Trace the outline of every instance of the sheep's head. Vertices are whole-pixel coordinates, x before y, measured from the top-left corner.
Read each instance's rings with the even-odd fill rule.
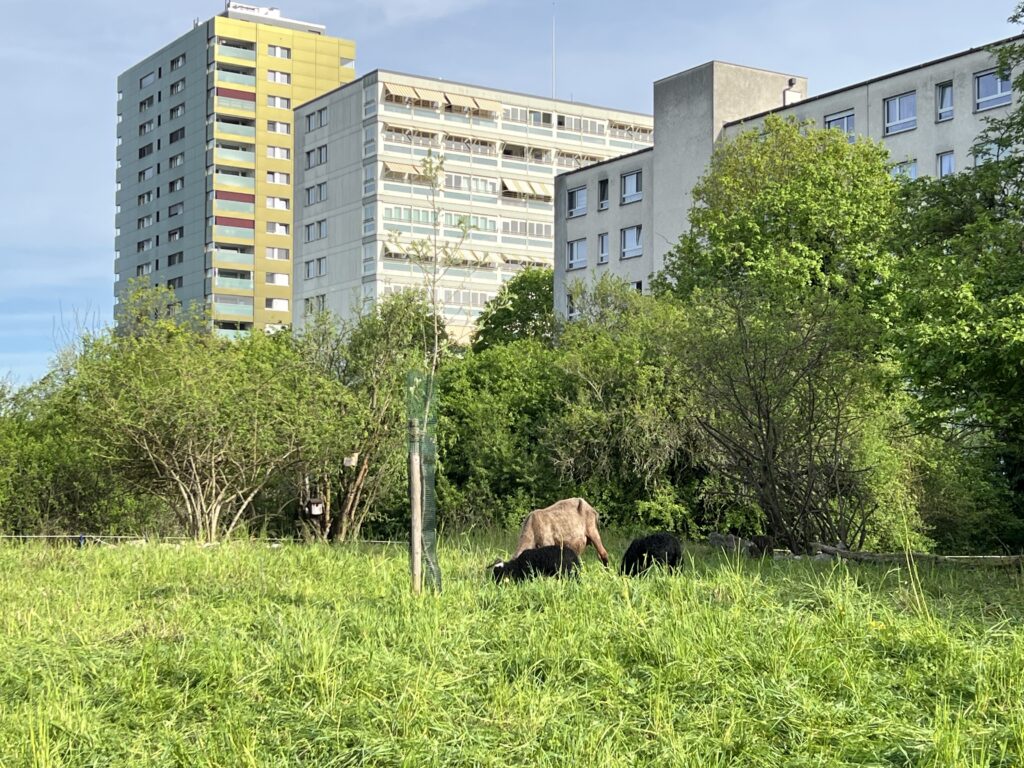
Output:
[[[499,559],[491,566],[492,575],[495,581],[500,583],[506,576],[506,563]]]

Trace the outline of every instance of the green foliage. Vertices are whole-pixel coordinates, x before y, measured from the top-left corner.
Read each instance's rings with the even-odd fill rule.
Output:
[[[439,418],[440,456],[443,478],[439,489],[440,507],[445,523],[459,526],[486,524],[517,525],[529,510],[549,504],[562,492],[544,443],[547,429],[561,405],[568,387],[567,375],[559,366],[559,354],[538,340],[523,339],[450,358],[442,370],[440,398],[442,406]]]
[[[689,230],[666,259],[664,272],[659,275],[661,288],[685,298],[698,288],[742,288],[762,291],[783,300],[803,297],[811,287],[848,299],[860,297],[877,299],[893,260],[885,247],[887,234],[895,220],[897,184],[887,172],[887,154],[884,146],[863,139],[851,144],[839,130],[826,131],[769,116],[762,130],[751,130],[717,146],[707,172],[694,188]]]
[[[405,548],[286,546],[240,543],[207,548],[159,546],[86,549],[0,546],[0,752],[5,766],[156,768],[160,766],[560,766],[916,766],[1019,766],[1024,760],[1024,699],[1020,694],[1024,652],[1024,607],[1019,576],[1000,570],[922,568],[916,580],[902,567],[736,560],[689,551],[682,573],[628,580],[586,558],[579,583],[548,580],[498,587],[487,579],[485,566],[515,543],[510,535],[499,541],[450,542],[440,549],[447,590],[428,602],[409,595]],[[613,556],[626,545],[608,537]]]
[[[502,285],[496,297],[487,303],[479,319],[473,342],[473,350],[479,352],[489,347],[525,339],[534,339],[548,345],[553,343],[557,325],[553,305],[553,270],[549,268],[527,268]]]

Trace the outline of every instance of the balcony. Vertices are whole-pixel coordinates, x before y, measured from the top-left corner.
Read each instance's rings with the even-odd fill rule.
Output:
[[[251,164],[255,164],[255,153],[251,151],[237,150],[217,147],[214,154],[215,160],[227,162],[237,162]]]
[[[217,96],[215,100],[215,105],[218,110],[225,109],[251,113],[255,113],[256,110],[254,101],[252,101],[223,96]]]
[[[255,190],[255,177],[217,172],[214,175],[214,183],[218,186],[227,186],[241,188],[251,190]]]
[[[221,59],[221,57],[238,59],[248,61],[256,61],[256,51],[224,44],[218,44],[216,47],[216,57]]]
[[[219,248],[211,251],[213,265],[217,265],[224,263],[234,265],[243,265],[252,267],[254,263],[254,254],[229,249]]]
[[[214,296],[212,303],[214,315],[221,315],[236,318],[253,319],[253,307],[251,297],[237,297],[242,301],[238,302],[231,300],[236,297],[224,296]]]
[[[213,225],[213,234],[214,238],[229,238],[248,241],[250,242],[254,241],[254,228],[228,226],[224,225]]]
[[[244,74],[217,69],[215,72],[217,82],[222,82],[253,87],[257,84],[255,75]]]
[[[255,138],[256,132],[255,126],[251,126],[221,121],[215,121],[215,130],[227,134],[251,138]]]
[[[253,282],[252,278],[245,279],[241,278],[236,278],[224,277],[217,275],[214,279],[214,286],[218,288],[234,289],[239,290],[253,290]]]
[[[214,211],[221,213],[238,213],[254,215],[255,211],[255,204],[253,203],[229,200],[214,199]]]

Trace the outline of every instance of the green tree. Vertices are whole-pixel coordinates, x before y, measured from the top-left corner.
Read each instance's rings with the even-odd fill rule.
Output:
[[[843,134],[769,117],[762,130],[752,130],[716,147],[707,175],[695,186],[689,231],[666,259],[665,271],[656,282],[658,290],[683,298],[686,320],[677,339],[678,355],[696,396],[692,413],[710,443],[705,460],[715,476],[718,494],[741,506],[753,501],[765,516],[769,530],[797,550],[817,538],[854,547],[880,536],[874,528],[885,484],[902,482],[898,473],[883,474],[878,443],[895,439],[877,420],[889,411],[882,355],[882,333],[891,299],[890,275],[894,261],[887,240],[895,223],[897,184],[889,175],[885,149],[868,141],[849,143]]]
[[[339,384],[313,374],[295,352],[287,334],[254,333],[236,341],[226,341],[164,316],[139,321],[131,335],[106,332],[87,340],[76,371],[76,389],[83,402],[81,416],[91,429],[93,451],[111,463],[118,473],[142,492],[162,500],[175,511],[184,530],[199,540],[216,541],[254,518],[254,499],[278,475],[298,462],[304,442],[317,430],[325,412],[342,419],[348,407],[348,393]],[[169,304],[174,298],[166,288],[137,289],[124,299],[125,311],[140,319],[148,316],[132,309],[133,305]]]
[[[524,339],[534,339],[548,345],[553,343],[557,325],[553,305],[553,269],[531,267],[523,270],[501,287],[496,297],[487,303],[479,319],[472,346],[478,352],[490,347]]]

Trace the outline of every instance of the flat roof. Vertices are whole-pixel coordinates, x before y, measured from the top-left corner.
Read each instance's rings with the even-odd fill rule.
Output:
[[[482,85],[449,80],[445,79],[377,68],[350,82],[343,84],[336,88],[321,94],[297,106],[301,107],[333,94],[345,88],[353,86],[370,76],[377,75],[379,80],[381,76],[394,75],[428,81],[438,86],[450,85],[477,89],[514,96],[519,96],[560,105],[569,105],[616,112],[623,114],[646,118],[653,121],[653,115],[586,103],[557,99]]]
[[[807,97],[796,103],[770,109],[735,120],[726,122],[724,126],[732,126],[755,120],[770,114],[800,107],[805,104],[849,91],[949,61],[953,59],[988,50],[994,47],[1024,40],[1024,34],[1019,34],[981,46],[975,47],[909,67],[816,95]]]
[[[566,176],[585,171],[589,171],[600,166],[626,159],[643,153],[652,151],[655,147],[651,146],[625,154],[610,158],[575,169],[556,174],[555,178],[556,180],[560,177]]]

